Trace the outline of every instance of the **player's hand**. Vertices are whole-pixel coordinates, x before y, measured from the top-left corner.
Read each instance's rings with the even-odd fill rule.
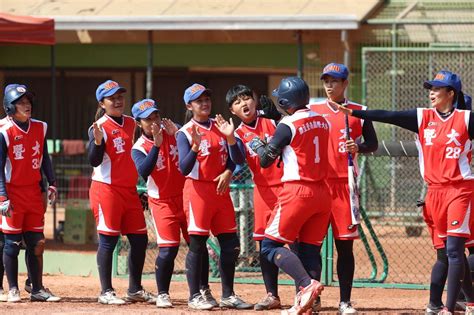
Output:
[[[262,117],[278,121],[280,120],[282,115],[281,114],[277,109],[274,103],[271,98],[267,97],[266,95],[262,95],[259,101],[262,109],[258,111],[257,112],[259,117]]]
[[[57,197],[57,189],[54,185],[50,185],[48,188],[47,193],[47,198],[49,202],[50,205],[54,205],[56,201]]]
[[[96,145],[100,145],[102,142],[104,136],[103,132],[97,123],[98,122],[94,122],[93,125],[93,129],[94,141]]]
[[[176,124],[169,119],[165,118],[162,119],[163,126],[167,134],[171,136],[174,136],[178,130]]]
[[[191,148],[194,152],[198,152],[201,143],[202,135],[197,128],[196,125],[193,124],[191,131],[192,144],[192,148]]]
[[[338,110],[349,116],[352,116],[352,109],[347,108],[346,105],[348,104],[345,104],[341,105],[329,99],[327,101],[329,105],[333,108],[333,110],[337,111]]]
[[[218,195],[222,195],[226,192],[229,187],[232,175],[232,173],[230,170],[226,169],[226,170],[214,179],[214,182],[217,182],[217,187],[216,191]]]
[[[352,154],[357,153],[359,151],[359,147],[357,143],[354,140],[350,139],[346,141],[345,145],[346,151],[351,153]]]
[[[13,206],[11,205],[10,200],[4,198],[4,200],[0,202],[0,211],[1,215],[7,217],[11,217],[11,214],[13,210]]]
[[[151,127],[152,131],[153,141],[154,139],[154,144],[156,147],[160,147],[163,141],[163,139],[162,128],[155,123],[153,123]]]
[[[225,136],[228,137],[233,135],[234,131],[234,124],[232,118],[229,119],[229,121],[226,121],[223,117],[222,115],[218,114],[216,116],[216,125],[221,133]]]

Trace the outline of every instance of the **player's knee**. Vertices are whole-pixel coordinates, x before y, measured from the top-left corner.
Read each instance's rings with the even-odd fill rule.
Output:
[[[13,235],[6,235],[5,238],[4,253],[9,256],[12,257],[17,257],[19,254],[21,247],[21,243],[22,239],[21,234],[17,234]]]
[[[27,250],[30,254],[31,253],[36,256],[42,256],[44,252],[45,244],[45,240],[44,235],[43,233],[33,232],[25,232],[23,236],[24,239],[26,244]]]
[[[240,254],[240,246],[238,237],[234,232],[229,234],[222,234],[217,236],[221,248],[221,252],[220,257],[221,261],[225,263],[232,263],[236,262]]]
[[[101,250],[109,252],[113,252],[118,241],[119,237],[120,236],[112,236],[103,234],[99,234],[99,250]]]
[[[280,248],[284,246],[284,244],[282,243],[277,242],[270,239],[265,238],[262,242],[262,246],[261,251],[262,256],[266,258],[268,261],[273,262],[274,256],[275,256],[275,252]]]
[[[201,253],[205,253],[207,250],[206,246],[206,242],[208,238],[208,236],[193,235],[190,235],[190,241],[189,250],[194,253],[198,254]]]
[[[446,250],[449,264],[464,264],[464,249],[465,251],[464,244],[464,239],[456,237],[449,237],[448,235],[448,240],[446,243]]]
[[[445,265],[448,265],[448,259],[447,254],[445,248],[440,248],[442,249],[437,249],[437,261]]]
[[[319,259],[321,246],[312,244],[304,243],[299,243],[298,248],[298,256],[305,259],[311,260],[315,260]]]
[[[133,249],[142,250],[146,250],[146,248],[148,244],[148,238],[147,234],[128,234],[127,237],[130,243],[131,248]]]
[[[173,246],[175,247],[161,247],[159,248],[158,259],[164,261],[169,262],[174,261],[174,260],[176,257],[177,256],[179,247],[177,246]]]

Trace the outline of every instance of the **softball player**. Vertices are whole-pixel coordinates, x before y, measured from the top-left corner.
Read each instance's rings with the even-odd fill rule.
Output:
[[[0,178],[0,210],[5,217],[2,221],[2,226],[5,242],[3,250],[3,262],[9,285],[8,302],[21,302],[18,286],[18,256],[22,239],[24,240],[29,254],[27,256],[28,276],[32,285],[30,297],[31,301],[39,301],[56,302],[61,300],[42,286],[42,259],[45,241],[43,232],[44,226],[44,208],[41,190],[39,183],[43,172],[47,178],[49,184],[48,191],[48,198],[51,203],[55,202],[56,194],[55,179],[50,158],[47,150],[46,139],[47,123],[31,118],[33,102],[33,94],[22,84],[10,84],[5,90],[3,106],[9,118],[3,121],[5,125],[0,129],[0,160],[2,172]]]
[[[338,256],[337,261],[337,272],[340,290],[340,296],[339,313],[344,314],[356,314],[355,310],[351,303],[351,295],[355,266],[355,261],[353,251],[353,241],[359,238],[358,229],[358,222],[354,222],[351,210],[348,180],[348,151],[352,154],[355,161],[357,152],[368,153],[377,150],[378,142],[376,134],[371,121],[366,121],[350,116],[348,121],[350,133],[350,138],[346,139],[345,115],[341,112],[333,109],[325,100],[309,105],[311,110],[324,116],[331,125],[331,130],[328,148],[329,167],[328,172],[328,182],[331,192],[332,200],[331,207],[331,224]],[[339,104],[343,104],[352,109],[365,110],[366,107],[348,100],[344,97],[344,93],[349,83],[348,79],[349,71],[344,64],[331,63],[326,65],[320,77],[322,81],[328,99]]]
[[[109,80],[97,86],[96,95],[98,107],[95,121],[88,131],[89,139],[89,150],[88,155],[90,163],[94,168],[92,176],[92,181],[89,193],[91,207],[96,221],[99,240],[97,255],[97,261],[102,291],[97,301],[102,304],[125,304],[124,300],[117,297],[112,285],[111,273],[112,269],[112,256],[120,234],[126,235],[130,243],[130,249],[128,258],[129,280],[129,286],[125,299],[131,302],[144,302],[155,303],[156,299],[142,288],[141,279],[148,240],[147,231],[143,210],[136,189],[138,175],[131,156],[135,126],[135,121],[132,117],[124,115],[124,94],[126,90],[114,81]]]
[[[210,97],[211,91],[200,84],[194,84],[185,90],[184,101],[188,110],[192,112],[193,118],[180,129],[177,135],[177,140],[179,155],[179,168],[186,177],[183,194],[184,206],[188,224],[187,230],[190,235],[190,247],[186,259],[187,278],[190,294],[188,305],[190,309],[211,309],[215,306],[210,304],[199,290],[199,281],[201,277],[202,270],[200,266],[203,256],[206,251],[206,243],[210,232],[217,237],[221,248],[219,264],[222,286],[222,295],[219,306],[226,308],[247,309],[254,306],[243,301],[234,293],[233,286],[236,261],[240,252],[239,241],[237,236],[234,209],[228,189],[232,173],[235,167],[234,163],[240,164],[244,162],[243,148],[239,147],[240,140],[236,140],[234,136],[234,127],[232,121],[227,122],[219,115],[216,120],[209,118],[212,106]]]
[[[417,133],[417,145],[419,152],[419,159],[421,174],[428,185],[428,189],[425,201],[426,212],[432,217],[435,229],[440,239],[444,241],[448,259],[448,268],[447,277],[448,285],[446,307],[439,313],[444,314],[454,313],[456,300],[461,288],[461,283],[465,273],[465,257],[464,252],[466,240],[471,236],[470,224],[473,175],[470,168],[472,145],[471,141],[474,137],[474,113],[456,108],[464,108],[464,100],[461,83],[457,74],[446,71],[439,71],[433,81],[426,81],[423,86],[430,91],[429,96],[432,108],[418,108],[414,110],[394,112],[390,111],[374,110],[367,111],[353,110],[334,103],[332,105],[345,113],[359,118],[378,121],[393,124]],[[474,302],[470,296],[467,302]],[[472,311],[472,307],[468,305],[468,311]]]
[[[323,289],[322,283],[314,279],[320,271],[320,267],[317,254],[325,236],[329,222],[331,201],[329,189],[326,184],[327,170],[329,166],[327,152],[330,130],[330,125],[325,118],[311,111],[306,107],[309,101],[309,89],[305,81],[297,77],[283,78],[278,88],[272,94],[278,98],[278,108],[287,115],[280,121],[272,138],[268,144],[258,137],[254,138],[250,144],[250,148],[260,157],[260,166],[264,168],[269,167],[281,154],[283,159],[284,171],[282,179],[283,187],[278,197],[277,205],[272,213],[265,231],[265,237],[262,242],[262,254],[267,260],[276,265],[292,277],[295,281],[296,286],[300,289],[296,296],[294,306],[287,312],[298,314],[311,313],[313,304]],[[283,246],[294,242],[298,238],[298,255]]]
[[[268,168],[262,168],[257,154],[249,148],[250,141],[255,137],[259,137],[269,142],[276,128],[275,120],[277,121],[281,118],[281,114],[276,110],[270,99],[263,95],[260,102],[265,104],[264,112],[264,116],[257,116],[256,107],[257,103],[254,92],[248,87],[244,85],[237,85],[229,89],[226,96],[226,101],[232,114],[236,115],[242,122],[235,132],[236,136],[245,144],[246,150],[246,157],[249,168],[252,173],[254,185],[254,231],[253,236],[254,240],[259,242],[259,248],[262,249],[262,241],[264,238],[264,232],[272,211],[277,203],[277,198],[282,188],[281,178],[283,174],[283,169],[276,166],[275,164]],[[254,306],[254,310],[268,310],[282,307],[278,293],[278,267],[262,257],[260,250],[260,264],[263,278],[267,294],[263,299]],[[269,116],[274,119],[265,118]]]
[[[159,253],[155,262],[155,274],[158,291],[156,306],[160,308],[168,308],[173,306],[168,292],[174,267],[174,261],[178,253],[181,233],[188,244],[190,239],[186,230],[187,225],[183,207],[183,197],[184,177],[178,170],[178,153],[175,135],[178,129],[174,123],[167,119],[162,120],[154,101],[150,99],[145,99],[136,103],[132,108],[132,114],[141,130],[142,134],[132,148],[132,156],[138,172],[147,181],[148,203],[151,212],[157,237],[157,243],[159,247]]]

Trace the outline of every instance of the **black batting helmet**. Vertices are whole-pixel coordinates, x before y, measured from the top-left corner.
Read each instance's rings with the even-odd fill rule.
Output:
[[[24,96],[26,96],[30,101],[33,105],[33,94],[29,91],[25,85],[17,84],[10,84],[5,88],[4,93],[3,106],[5,111],[7,115],[13,115],[16,110],[15,104],[18,100]]]
[[[272,96],[278,97],[278,104],[280,108],[287,112],[287,110],[292,108],[296,109],[305,107],[309,102],[309,88],[305,81],[298,77],[294,76],[292,77],[288,77],[281,80],[279,87],[272,92]]]

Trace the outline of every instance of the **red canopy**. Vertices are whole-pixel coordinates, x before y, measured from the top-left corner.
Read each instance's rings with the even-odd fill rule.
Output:
[[[0,13],[0,43],[36,44],[49,45],[55,45],[54,19],[46,18],[41,18],[26,16],[22,16]]]

